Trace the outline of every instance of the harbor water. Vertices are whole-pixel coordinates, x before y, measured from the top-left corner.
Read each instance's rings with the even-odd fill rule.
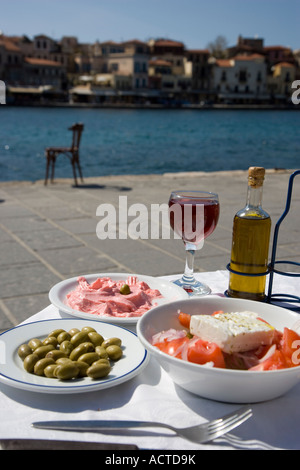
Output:
[[[67,130],[74,122],[81,122],[85,125],[80,150],[80,158],[84,177],[130,174],[159,174],[177,172],[202,171],[244,170],[253,165],[275,168],[295,169],[300,167],[300,113],[292,110],[185,110],[118,109],[11,107],[0,106],[0,181],[42,180],[45,175],[45,148],[49,146],[68,146],[71,142],[71,132]],[[60,156],[56,165],[56,177],[72,177],[71,167],[67,158]]]

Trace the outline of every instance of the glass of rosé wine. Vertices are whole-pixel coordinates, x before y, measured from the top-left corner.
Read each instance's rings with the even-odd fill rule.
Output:
[[[181,279],[173,281],[178,285],[185,289],[191,295],[208,295],[212,290],[206,285],[196,280],[194,276],[194,261],[195,251],[201,249],[204,243],[204,239],[206,238],[213,232],[217,225],[219,217],[219,199],[217,194],[211,192],[201,191],[183,191],[173,191],[170,196],[169,201],[169,218],[171,227],[177,237],[182,239],[184,243],[186,251],[186,261],[184,273]]]

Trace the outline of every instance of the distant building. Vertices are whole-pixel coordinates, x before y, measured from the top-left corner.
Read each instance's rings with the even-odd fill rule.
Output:
[[[22,82],[23,78],[23,54],[19,46],[15,44],[15,42],[9,38],[3,35],[0,35],[0,79],[4,81],[6,84],[11,83],[18,83]]]
[[[199,49],[187,50],[183,42],[164,38],[152,39],[147,42],[136,39],[120,42],[110,41],[90,43],[80,43],[75,36],[63,36],[59,41],[43,34],[35,35],[32,40],[26,36],[6,36],[0,33],[0,78],[7,86],[9,102],[30,102],[34,95],[35,101],[57,99],[73,102],[108,104],[124,103],[137,104],[180,105],[185,104],[197,105],[217,103],[234,104],[290,103],[292,81],[300,79],[300,52],[283,46],[265,46],[262,38],[250,38],[239,36],[236,44],[222,51],[222,59],[213,56],[209,49]]]
[[[188,62],[191,66],[191,91],[193,95],[193,101],[204,101],[211,98],[212,84],[212,76],[211,69],[212,67],[209,61],[210,53],[208,49],[202,49],[198,50],[186,50],[186,57]]]
[[[61,64],[57,62],[52,60],[32,57],[25,57],[24,62],[24,77],[27,84],[31,86],[49,86],[53,87],[58,90],[62,89],[63,82],[65,81],[66,76],[66,72],[65,68]]]
[[[266,66],[264,56],[259,54],[252,54],[250,55],[240,55],[227,59],[221,59],[213,61],[213,80],[212,82],[218,101],[228,103],[258,103],[267,99],[266,80]]]
[[[261,38],[245,38],[240,35],[238,38],[237,43],[236,45],[231,47],[227,48],[227,58],[230,58],[239,55],[250,55],[255,53],[262,54],[263,54],[264,42],[265,41]]]
[[[279,62],[272,66],[272,73],[268,76],[267,83],[267,87],[271,98],[276,101],[288,101],[291,97],[292,84],[296,78],[296,66],[289,62]]]

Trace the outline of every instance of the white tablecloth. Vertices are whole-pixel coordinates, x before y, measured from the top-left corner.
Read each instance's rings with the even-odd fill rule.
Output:
[[[263,443],[267,446],[283,449],[300,449],[300,383],[287,394],[275,400],[252,405],[253,416],[230,434],[237,438],[234,443],[230,436],[225,436],[207,444],[197,445],[163,430],[158,435],[157,430],[133,430],[125,434],[103,434],[40,430],[30,427],[33,421],[57,420],[116,419],[159,420],[180,427],[199,424],[237,409],[242,405],[217,402],[195,396],[175,385],[157,363],[152,357],[149,364],[139,375],[125,383],[102,391],[68,395],[42,394],[17,389],[0,383],[0,407],[1,411],[0,430],[0,438],[27,438],[90,441],[135,444],[141,449],[172,450],[223,449],[259,449]],[[211,285],[213,293],[222,293],[227,289],[228,273],[223,271],[208,273],[201,273],[196,276]],[[291,294],[298,294],[297,289],[299,278],[274,277],[274,292],[278,288]],[[52,304],[26,321],[34,321],[52,318],[62,318],[57,309]]]

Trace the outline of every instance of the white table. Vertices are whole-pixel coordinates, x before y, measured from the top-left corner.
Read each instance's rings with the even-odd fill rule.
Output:
[[[0,430],[0,438],[22,438],[66,440],[92,442],[102,442],[135,444],[141,449],[155,449],[164,452],[168,451],[183,450],[190,454],[197,449],[255,449],[261,447],[260,440],[267,446],[283,449],[300,449],[300,409],[299,405],[300,383],[287,394],[275,400],[252,405],[254,416],[230,433],[238,438],[234,444],[227,435],[203,446],[191,443],[164,430],[158,434],[156,430],[138,431],[117,435],[40,430],[30,427],[33,421],[72,419],[80,420],[93,419],[127,419],[159,420],[179,427],[199,424],[227,413],[242,406],[217,402],[195,396],[175,385],[152,357],[149,364],[139,375],[125,383],[103,391],[66,395],[48,395],[16,389],[0,383],[0,407],[1,411]],[[228,282],[228,274],[225,270],[209,273],[201,273],[196,276],[210,285],[214,293],[222,293],[226,290]],[[295,278],[286,278],[282,276],[274,277],[274,292],[279,288],[281,292],[285,291],[295,295],[299,281]],[[50,304],[47,308],[29,318],[28,322],[61,317],[57,309]],[[173,279],[174,275],[165,278]]]

